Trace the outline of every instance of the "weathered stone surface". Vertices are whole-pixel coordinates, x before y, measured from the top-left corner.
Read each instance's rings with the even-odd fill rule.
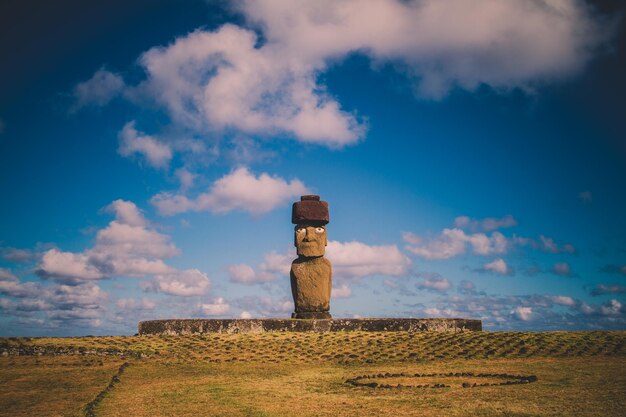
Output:
[[[293,313],[292,314],[292,318],[295,319],[331,319],[332,317],[329,312],[295,312]]]
[[[368,331],[375,332],[398,331],[411,332],[432,331],[449,332],[482,331],[482,320],[468,319],[409,319],[387,318],[375,319],[332,319],[320,320],[312,319],[308,320],[288,319],[180,319],[144,321],[139,323],[138,330],[139,335],[179,335],[203,333],[252,333],[275,332],[322,332],[345,331]]]
[[[320,201],[320,197],[316,195],[306,195],[301,197],[301,201],[293,203],[292,210],[292,224],[308,223],[312,222],[314,223],[325,224],[329,223],[329,216],[328,203],[324,201]]]
[[[295,313],[297,318],[306,318],[300,313],[328,312],[330,308],[330,300],[332,285],[332,271],[330,262],[326,259],[322,257],[314,258],[308,258],[300,257],[293,261],[290,274],[291,282],[291,286],[295,307]]]
[[[299,257],[310,258],[322,257],[325,253],[325,248],[327,245],[327,235],[326,226],[306,224],[300,224],[295,227],[294,242]]]
[[[325,224],[328,223],[328,204],[319,200],[319,195],[301,196],[301,201],[293,204],[292,221],[296,223],[294,239],[294,244],[297,250],[298,258],[292,262],[290,274],[291,286],[295,309],[292,317],[302,319],[326,319],[331,318],[329,311],[332,285],[332,267],[330,262],[324,258],[327,237]]]

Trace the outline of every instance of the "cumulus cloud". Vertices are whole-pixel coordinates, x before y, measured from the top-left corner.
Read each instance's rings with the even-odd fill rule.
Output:
[[[228,265],[227,269],[229,274],[230,281],[246,285],[250,285],[274,281],[280,276],[288,276],[290,272],[291,263],[296,257],[296,251],[292,249],[283,254],[273,251],[264,255],[264,259],[255,269],[245,264]]]
[[[121,76],[101,68],[88,80],[80,83],[75,86],[73,91],[74,103],[71,110],[75,111],[79,109],[90,105],[99,106],[103,106],[107,104],[114,98],[120,95],[125,88],[125,84]]]
[[[409,244],[404,247],[411,253],[429,260],[438,260],[447,259],[464,254],[468,246],[472,248],[473,253],[479,255],[488,255],[505,253],[508,249],[509,243],[506,237],[498,232],[494,232],[490,235],[479,233],[467,234],[462,230],[457,228],[451,229],[446,228],[437,236],[427,239],[408,232],[403,234],[403,239]]]
[[[512,312],[513,315],[518,319],[524,321],[530,321],[533,317],[533,311],[532,307],[526,307],[520,306],[515,308]]]
[[[331,65],[357,53],[367,56],[375,68],[389,63],[406,76],[418,97],[439,100],[455,88],[473,91],[485,84],[500,92],[518,88],[530,92],[539,86],[574,75],[584,67],[600,44],[606,41],[610,32],[583,2],[575,0],[518,1],[478,0],[469,3],[462,0],[438,0],[404,1],[400,0],[288,1],[257,0],[234,2],[248,27],[226,24],[213,31],[199,29],[176,39],[170,45],[153,47],[137,59],[147,76],[144,81],[125,90],[125,95],[139,103],[147,98],[163,108],[175,124],[202,134],[219,131],[236,131],[251,136],[265,135],[286,136],[302,142],[340,147],[355,143],[365,135],[366,125],[355,113],[344,110],[339,101],[328,92],[321,77]],[[82,102],[105,103],[125,87],[123,81],[114,74],[101,70],[76,90]]]
[[[347,298],[351,297],[352,293],[351,289],[348,285],[344,283],[338,287],[333,287],[331,291],[331,297],[334,298]]]
[[[199,195],[195,198],[189,198],[185,195],[166,192],[159,193],[152,198],[151,202],[162,215],[172,215],[189,211],[209,211],[220,214],[236,210],[243,211],[256,215],[260,215],[268,212],[279,206],[287,203],[300,195],[309,193],[308,188],[298,179],[287,181],[277,176],[271,176],[266,173],[261,173],[258,177],[253,174],[245,167],[241,167],[215,181],[208,191]]]
[[[463,215],[454,219],[454,228],[445,228],[436,236],[419,236],[410,232],[403,232],[403,239],[407,244],[404,249],[418,256],[428,260],[441,260],[451,258],[465,254],[470,248],[474,255],[497,255],[506,253],[514,247],[527,247],[549,253],[576,253],[575,247],[570,244],[559,244],[552,238],[541,234],[538,239],[529,238],[515,235],[507,237],[500,232],[494,230],[517,225],[516,221],[512,216],[508,215],[501,218],[488,218],[477,220]],[[480,230],[485,232],[476,232]]]
[[[145,298],[139,300],[132,298],[123,298],[116,301],[116,306],[119,310],[123,311],[146,310],[154,310],[157,305],[155,301]]]
[[[105,210],[114,214],[115,219],[96,233],[96,241],[94,246],[81,252],[63,252],[58,249],[50,249],[43,254],[37,268],[37,275],[63,284],[76,285],[90,281],[118,276],[133,277],[154,277],[154,281],[141,283],[144,290],[156,291],[179,296],[188,296],[205,294],[209,289],[210,281],[206,274],[196,269],[180,270],[166,264],[164,260],[178,255],[180,251],[170,240],[169,236],[160,233],[152,227],[134,203],[122,200],[115,200]]]
[[[229,312],[231,306],[221,297],[217,297],[213,302],[209,303],[204,303],[199,305],[199,309],[204,315],[211,316],[220,316],[225,314]]]
[[[8,296],[21,298],[28,297],[36,297],[41,291],[41,286],[37,283],[32,282],[22,283],[9,269],[0,268],[0,294]]]
[[[513,243],[520,246],[528,246],[534,249],[549,253],[557,254],[558,253],[575,253],[576,251],[575,247],[571,244],[565,244],[561,245],[557,244],[553,238],[542,235],[540,235],[538,239],[527,238],[525,237],[514,236],[512,240]]]
[[[120,155],[127,157],[137,154],[141,155],[149,165],[155,168],[167,168],[173,155],[172,150],[169,145],[152,136],[144,134],[136,130],[134,120],[127,123],[119,133],[119,146],[118,151]]]
[[[181,190],[186,191],[193,186],[196,176],[195,174],[184,168],[180,168],[175,171],[175,174],[180,183]]]
[[[139,209],[131,202],[116,200],[106,209],[115,214],[115,220],[111,221],[106,228],[99,230],[96,235],[96,245],[80,253],[64,252],[57,249],[51,249],[44,253],[39,264],[37,273],[44,278],[52,278],[60,282],[69,283],[75,283],[87,280],[97,280],[114,276],[133,276],[138,277],[155,274],[173,273],[175,269],[165,264],[163,260],[178,255],[179,251],[176,246],[169,242],[169,237],[150,228]]]
[[[571,297],[567,296],[551,296],[550,298],[553,303],[558,305],[567,306],[575,306],[577,305],[577,301]]]
[[[4,259],[10,262],[14,262],[18,263],[27,262],[36,258],[36,254],[29,250],[13,248],[11,247],[0,248],[0,256]]]
[[[494,230],[516,226],[517,222],[512,215],[507,215],[501,218],[493,218],[493,217],[482,219],[476,219],[465,216],[459,216],[454,219],[454,226],[458,228],[469,230],[474,232],[478,231],[489,232]]]
[[[551,270],[552,273],[561,276],[569,277],[574,275],[569,264],[566,262],[559,262],[554,264]]]
[[[239,308],[251,315],[251,312],[256,312],[258,316],[265,317],[288,317],[294,310],[294,306],[293,301],[289,298],[285,297],[277,300],[266,296],[247,296],[234,300],[233,303]]]
[[[176,296],[181,296],[185,297],[202,295],[208,292],[210,285],[210,280],[206,274],[196,269],[189,269],[187,270],[175,271],[165,274],[156,275],[152,282],[144,282],[142,286],[145,291],[154,291]]]
[[[366,0],[309,2],[305,1],[276,2],[268,1],[243,1],[241,7],[246,16],[261,27],[268,40],[267,47],[280,49],[286,57],[294,57],[304,62],[316,62],[330,57],[339,58],[350,52],[359,51],[378,61],[397,62],[416,81],[416,93],[422,97],[440,99],[456,86],[472,91],[484,83],[497,89],[530,88],[540,82],[567,76],[578,71],[588,60],[593,49],[605,34],[583,3],[576,1],[516,2],[503,2],[495,0],[480,0],[469,3],[459,0],[400,1],[396,0],[370,1]]]
[[[89,263],[89,258],[87,255],[80,253],[62,252],[56,249],[52,249],[44,253],[39,265],[38,274],[43,277],[60,278],[65,281],[96,280],[103,278],[104,274],[96,267]]]
[[[155,47],[143,54],[139,61],[147,75],[147,80],[136,88],[136,94],[147,96],[164,107],[174,121],[186,127],[199,131],[234,129],[249,134],[286,134],[303,142],[317,143],[338,147],[355,142],[364,134],[364,128],[352,114],[341,110],[339,103],[326,93],[316,80],[317,72],[325,67],[324,60],[305,61],[296,56],[288,56],[282,43],[268,42],[258,48],[258,38],[254,31],[228,24],[213,32],[199,30],[178,39],[168,47]]]
[[[244,264],[229,265],[227,268],[231,281],[234,282],[249,285],[259,283],[270,282],[276,280],[276,276],[261,265],[259,272],[256,272],[251,266]]]
[[[626,287],[621,285],[612,285],[598,284],[589,292],[593,296],[597,296],[607,294],[621,294],[626,293]]]
[[[600,311],[601,314],[607,316],[616,316],[623,315],[626,311],[622,303],[615,299],[612,299],[606,303],[601,306]]]
[[[513,270],[502,258],[498,258],[493,261],[486,264],[481,267],[478,271],[491,272],[496,273],[502,275],[513,275]]]
[[[464,294],[475,294],[476,292],[476,288],[475,284],[471,281],[467,280],[462,280],[458,285],[458,289],[459,293]]]
[[[411,262],[409,258],[400,251],[396,245],[368,245],[364,243],[356,241],[347,242],[329,241],[327,246],[326,255],[333,265],[333,274],[340,277],[351,278],[361,278],[367,276],[379,275],[388,276],[403,276],[407,275]]]
[[[499,296],[487,294],[483,292],[472,291],[460,296],[456,294],[439,298],[434,304],[425,306],[421,304],[413,306],[418,311],[413,310],[410,314],[421,314],[445,317],[472,317],[482,319],[484,328],[494,328],[503,330],[520,329],[528,329],[528,323],[532,321],[533,329],[560,330],[570,329],[574,330],[606,328],[621,329],[626,323],[626,309],[622,303],[616,300],[611,300],[601,304],[588,304],[582,301],[566,295],[544,295],[540,294]]]
[[[0,281],[13,281],[17,280],[17,277],[16,276],[12,274],[10,270],[4,268],[0,268]]]
[[[422,289],[439,292],[445,292],[451,288],[451,284],[449,280],[443,277],[436,273],[422,273],[419,275],[424,276],[424,281],[417,285],[417,288]]]
[[[13,298],[14,299],[0,298],[0,309],[5,310],[8,316],[23,324],[50,327],[57,327],[62,324],[74,326],[99,326],[107,304],[108,294],[92,282],[86,282],[76,285],[52,284],[45,286],[38,282],[24,282],[7,270],[0,269],[0,294]]]

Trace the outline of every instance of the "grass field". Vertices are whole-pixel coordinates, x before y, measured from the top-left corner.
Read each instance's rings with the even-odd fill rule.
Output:
[[[281,333],[174,336],[52,338],[0,338],[0,415],[15,416],[297,416],[372,415],[389,416],[412,415],[435,416],[626,416],[626,332],[553,332],[383,333],[352,332],[348,333]],[[472,384],[498,384],[508,381],[503,374],[513,377],[536,376],[537,382],[506,385],[476,386]],[[355,386],[345,382],[358,377],[376,386]]]

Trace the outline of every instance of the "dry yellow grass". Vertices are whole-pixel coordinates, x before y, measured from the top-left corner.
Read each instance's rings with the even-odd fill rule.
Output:
[[[90,401],[106,386],[119,365],[120,360],[104,360],[94,357],[69,357],[5,357],[0,359],[0,415],[7,416],[82,416],[84,405]]]
[[[23,416],[84,415],[84,406],[107,386],[123,360],[131,363],[114,387],[94,409],[96,416],[311,416],[326,415],[523,416],[618,416],[626,414],[626,332],[560,332],[538,333],[523,332],[421,333],[351,333],[304,333],[220,334],[185,336],[50,338],[18,338],[0,339],[0,352],[38,354],[43,356],[6,356],[0,358],[0,415]],[[459,372],[537,375],[538,382],[520,385],[462,388],[460,384],[491,382],[467,376],[454,379],[432,377],[418,381],[413,378],[371,380],[384,384],[448,384],[451,388],[375,388],[350,386],[345,380],[359,376],[386,373],[455,373]]]

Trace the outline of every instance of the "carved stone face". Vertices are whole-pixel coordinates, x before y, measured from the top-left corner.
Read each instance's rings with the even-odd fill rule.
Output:
[[[327,243],[326,227],[321,225],[299,224],[295,227],[295,245],[297,249],[298,256],[313,257],[323,256],[325,252],[325,247]]]

